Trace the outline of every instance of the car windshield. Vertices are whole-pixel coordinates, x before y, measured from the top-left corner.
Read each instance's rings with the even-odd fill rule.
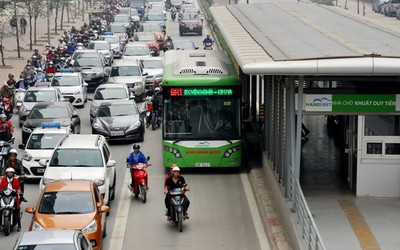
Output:
[[[50,163],[50,167],[102,167],[103,165],[101,153],[99,149],[90,149],[68,148],[66,149],[60,148],[54,152]]]
[[[164,16],[162,15],[148,15],[147,18],[148,21],[164,21]]]
[[[119,16],[117,15],[115,16],[114,17],[114,22],[120,22],[129,23],[130,21],[130,17],[128,15],[124,16],[126,15]]]
[[[108,105],[103,105],[99,107],[98,113],[98,117],[109,117],[122,116],[126,116],[137,115],[138,114],[136,109],[133,104],[112,104]]]
[[[78,75],[57,75],[53,77],[51,85],[54,86],[80,86],[80,80]]]
[[[128,97],[127,91],[123,88],[105,88],[103,89],[98,89],[94,95],[94,99],[97,100],[104,100],[123,99],[127,99]]]
[[[140,60],[140,62],[143,68],[146,69],[156,69],[163,68],[163,64],[162,60]]]
[[[19,245],[17,249],[18,250],[55,250],[53,249],[62,250],[76,250],[75,245],[71,243],[72,244],[52,244],[34,245]]]
[[[104,50],[109,50],[109,44],[107,43],[102,42],[98,42],[96,43],[90,43],[88,46],[89,49]]]
[[[69,114],[67,109],[66,107],[56,106],[47,106],[45,107],[34,107],[29,114],[28,118],[31,119],[56,119],[69,118]]]
[[[31,138],[27,144],[27,149],[33,149],[37,150],[42,149],[54,149],[57,144],[60,140],[62,138],[66,135],[64,134],[49,134],[41,133],[39,134],[32,134]]]
[[[124,52],[123,55],[126,56],[142,56],[149,55],[150,53],[150,51],[148,47],[146,46],[128,46],[130,47],[126,47]]]
[[[86,214],[95,212],[95,208],[92,193],[87,191],[62,191],[58,192],[45,192],[39,204],[38,213],[43,214]]]
[[[160,26],[156,25],[144,25],[143,27],[143,31],[146,32],[161,32]]]
[[[24,98],[24,102],[39,102],[52,101],[56,101],[57,99],[55,91],[32,90],[28,90]]]
[[[102,59],[99,57],[78,57],[74,62],[74,67],[102,67],[103,65]]]
[[[164,139],[220,139],[227,138],[229,139],[240,138],[239,130],[240,126],[240,117],[239,112],[240,102],[240,98],[229,97],[219,98],[213,97],[204,97],[192,98],[187,97],[183,98],[173,98],[164,100],[164,110],[168,110],[165,121],[164,128]]]
[[[116,33],[126,33],[126,27],[121,25],[113,25],[115,26],[111,26],[111,32]]]
[[[117,37],[100,37],[100,40],[102,40],[106,41],[110,44],[115,44],[119,43],[119,38]]]
[[[193,43],[189,41],[188,42],[180,41],[173,41],[174,47],[175,49],[186,50],[194,50],[196,49]]]
[[[153,34],[139,34],[141,35],[137,35],[135,40],[138,41],[154,41],[155,39]]]
[[[140,69],[139,71],[139,66],[113,66],[111,70],[110,77],[121,76],[140,76],[141,74]]]
[[[196,13],[184,13],[181,18],[183,20],[195,20],[199,18],[199,15]]]

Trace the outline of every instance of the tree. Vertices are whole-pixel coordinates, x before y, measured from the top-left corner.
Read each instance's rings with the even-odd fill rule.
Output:
[[[47,13],[47,9],[46,2],[42,0],[31,0],[31,3],[34,21],[34,44],[37,44],[37,19],[46,15]]]
[[[11,37],[11,34],[9,30],[9,21],[11,18],[11,16],[3,11],[0,11],[3,13],[0,13],[1,16],[0,21],[0,48],[1,62],[3,66],[5,66],[4,53],[3,40],[8,37]]]
[[[17,0],[12,0],[12,6],[13,18],[14,16],[17,20],[16,25],[16,32],[17,50],[18,58],[21,58],[20,48],[19,33],[18,21],[21,16],[20,17],[19,10],[20,8],[19,3],[21,3]]]
[[[57,21],[59,12],[59,8],[60,2],[62,0],[53,0],[55,3],[55,34],[58,34],[57,29]]]

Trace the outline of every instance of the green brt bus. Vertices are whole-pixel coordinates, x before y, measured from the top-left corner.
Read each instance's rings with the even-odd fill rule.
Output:
[[[206,51],[171,50],[166,53],[162,87],[163,91],[163,163],[166,168],[175,163],[180,167],[239,167],[241,163],[242,146],[241,135],[241,119],[240,115],[241,105],[241,84],[234,68],[226,54],[222,51],[213,50]]]

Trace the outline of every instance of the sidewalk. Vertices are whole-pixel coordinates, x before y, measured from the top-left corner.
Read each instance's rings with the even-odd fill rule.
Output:
[[[29,26],[26,27],[26,34],[19,36],[21,52],[21,58],[18,58],[17,49],[16,37],[14,36],[3,39],[4,52],[4,56],[6,67],[0,66],[0,83],[7,81],[9,72],[10,73],[14,74],[15,79],[18,80],[20,72],[21,72],[26,64],[27,60],[32,56],[33,52],[29,50]],[[77,15],[76,19],[72,18],[68,24],[66,15],[64,15],[63,30],[60,29],[61,14],[59,12],[58,20],[58,24],[57,33],[59,34],[54,34],[54,22],[55,14],[53,13],[50,18],[51,32],[51,45],[58,45],[58,40],[62,35],[64,30],[68,30],[73,26],[78,28],[83,25],[83,23],[81,15]],[[47,17],[40,17],[37,21],[37,45],[33,44],[32,49],[38,49],[40,53],[44,50],[44,47],[47,42]],[[34,39],[32,33],[32,40]]]

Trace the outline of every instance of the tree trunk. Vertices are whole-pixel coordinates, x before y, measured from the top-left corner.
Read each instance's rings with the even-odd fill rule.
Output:
[[[67,22],[70,23],[70,11],[69,4],[68,0],[66,0],[65,3],[66,5],[67,3]]]
[[[32,40],[32,15],[29,15],[29,31],[30,35],[29,33],[30,45],[30,50],[32,50],[33,41]]]
[[[38,16],[35,15],[34,18],[34,43],[36,46],[37,42],[37,22]]]
[[[17,10],[16,1],[14,1],[14,17],[17,19],[16,24],[16,34],[17,46],[17,50],[18,58],[21,58],[20,48],[19,33],[18,25]]]
[[[55,34],[59,34],[57,32],[57,26],[58,12],[59,4],[59,0],[56,1],[55,16]]]
[[[65,1],[63,1],[62,5],[61,16],[60,25],[60,29],[63,30],[63,21],[64,15],[65,5]]]
[[[0,52],[1,58],[2,66],[5,66],[4,53],[4,48],[2,44],[3,39],[1,39],[0,46]]]

